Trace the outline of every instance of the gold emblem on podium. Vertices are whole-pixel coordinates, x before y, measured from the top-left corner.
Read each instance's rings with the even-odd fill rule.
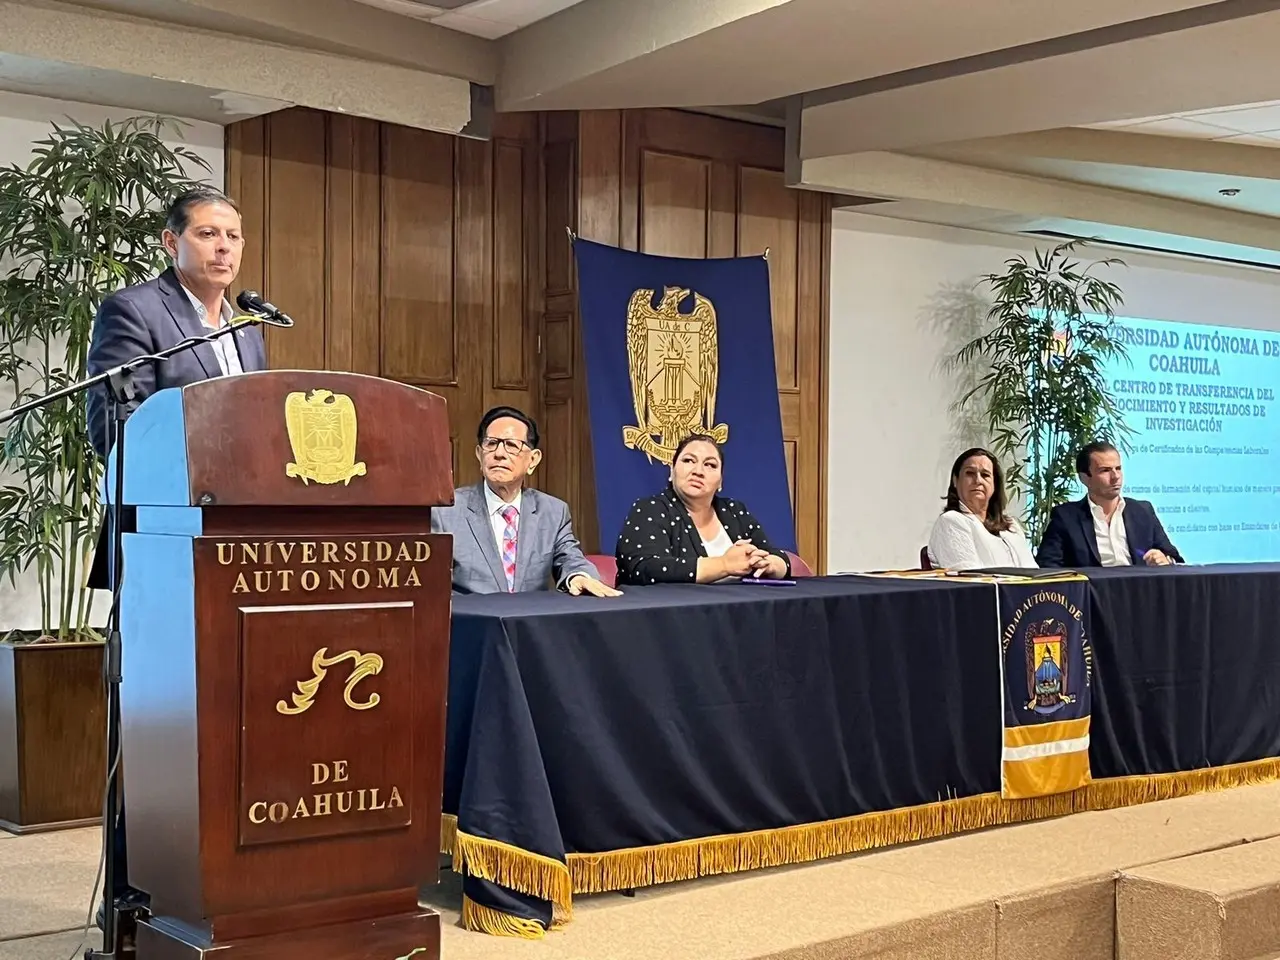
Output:
[[[287,395],[285,403],[286,425],[295,460],[286,466],[286,476],[301,478],[305,484],[313,480],[321,484],[348,483],[352,477],[366,475],[366,464],[355,460],[357,432],[357,418],[354,404],[349,396],[317,388],[308,395],[302,392],[293,392]]]
[[[354,688],[365,678],[381,672],[384,664],[382,657],[377,654],[362,654],[355,650],[349,650],[332,657],[327,656],[327,647],[322,647],[315,654],[312,661],[313,676],[307,680],[297,682],[298,692],[291,695],[292,705],[282,699],[276,705],[277,712],[286,715],[297,715],[309,710],[329,668],[348,660],[355,661],[344,690],[344,701],[351,709],[361,711],[375,708],[381,700],[377,692],[371,694],[367,700],[358,702],[353,699]]]
[[[714,425],[718,371],[717,319],[713,303],[694,291],[692,312],[681,314],[679,307],[692,291],[677,287],[666,287],[656,310],[653,306],[654,290],[640,289],[633,292],[628,306],[626,338],[630,378],[637,425],[623,428],[623,443],[669,466],[680,441],[691,433],[706,433],[722,444],[729,438],[727,424]]]

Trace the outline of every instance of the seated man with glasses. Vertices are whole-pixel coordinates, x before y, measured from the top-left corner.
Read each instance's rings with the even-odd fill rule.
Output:
[[[586,559],[573,532],[568,504],[536,489],[523,489],[542,458],[536,421],[516,409],[504,406],[490,409],[480,421],[475,452],[484,478],[480,483],[456,489],[454,505],[432,510],[432,532],[453,534],[453,589],[461,593],[510,593],[548,589],[552,584],[574,595],[617,596],[621,593],[600,581],[597,569]]]

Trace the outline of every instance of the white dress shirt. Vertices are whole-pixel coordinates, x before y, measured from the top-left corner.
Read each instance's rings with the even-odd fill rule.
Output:
[[[959,510],[944,511],[935,522],[928,543],[928,556],[935,567],[957,570],[1012,567],[1023,568],[1034,568],[1038,566],[1026,537],[1015,523],[1012,529],[993,535],[973,513],[961,503]]]
[[[1105,567],[1127,566],[1133,564],[1123,517],[1125,502],[1121,497],[1109,523],[1101,507],[1091,499],[1088,501],[1094,524],[1094,529],[1101,565]]]
[[[508,506],[515,507],[517,514],[516,522],[517,540],[519,533],[519,522],[523,490],[519,491],[510,503],[502,500],[490,487],[486,481],[483,486],[487,510],[491,523],[499,558],[502,558],[504,535],[507,523],[501,512]]]
[[[213,347],[222,375],[234,375],[244,372],[234,338],[238,333],[231,333],[218,338],[209,345]],[[210,330],[216,330],[223,324],[230,322],[235,315],[229,302],[223,297],[221,309],[221,323],[217,324],[210,322],[207,309],[204,305],[190,290],[183,286],[184,291],[195,309],[197,316],[204,327]]]

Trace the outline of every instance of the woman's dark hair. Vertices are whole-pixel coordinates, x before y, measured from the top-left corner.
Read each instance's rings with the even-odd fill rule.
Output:
[[[690,444],[694,442],[704,442],[713,446],[720,460],[722,469],[724,464],[724,455],[720,444],[712,437],[706,434],[694,433],[683,438],[678,444],[673,455],[672,460],[673,465],[678,460],[683,450]]]
[[[994,535],[1012,529],[1012,520],[1004,513],[1007,504],[1003,472],[999,462],[995,455],[983,448],[970,448],[958,456],[951,469],[949,484],[944,512],[961,510],[961,503],[956,486],[956,480],[967,461],[973,457],[982,456],[989,460],[993,467],[994,487],[993,492],[988,502],[986,516],[980,518],[988,531]]]

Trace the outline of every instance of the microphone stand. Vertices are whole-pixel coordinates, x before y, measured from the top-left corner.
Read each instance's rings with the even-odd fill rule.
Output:
[[[139,356],[125,363],[12,408],[0,413],[0,426],[54,402],[77,395],[101,384],[107,384],[108,416],[112,438],[108,450],[107,465],[109,469],[111,452],[115,453],[116,470],[110,479],[114,488],[108,505],[115,516],[103,520],[111,522],[108,567],[112,599],[108,618],[104,665],[104,679],[107,690],[107,748],[108,770],[103,822],[104,863],[105,871],[103,894],[105,909],[102,951],[87,949],[84,956],[88,960],[116,960],[123,957],[119,918],[115,905],[116,887],[114,874],[116,861],[114,834],[119,805],[120,685],[122,681],[122,648],[120,626],[122,590],[123,536],[121,517],[123,511],[125,426],[136,393],[133,381],[134,372],[145,365],[163,362],[175,355],[255,325],[291,326],[272,317],[260,315],[239,315],[207,336],[189,338],[156,353]]]

